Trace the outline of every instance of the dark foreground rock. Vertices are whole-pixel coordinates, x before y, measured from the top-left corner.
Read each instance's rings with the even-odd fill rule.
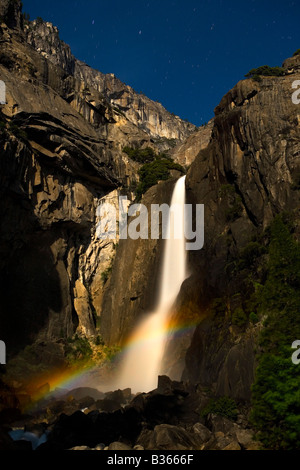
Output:
[[[133,408],[130,408],[109,413],[94,411],[86,415],[82,412],[78,411],[71,416],[61,415],[49,436],[48,442],[40,446],[39,450],[63,450],[78,446],[85,445],[92,448],[102,442],[108,445],[113,442],[125,439],[131,442],[135,442],[142,428],[141,418],[138,412]]]
[[[146,450],[190,450],[198,448],[198,443],[196,435],[190,433],[183,428],[178,426],[174,426],[166,424],[163,424],[155,426],[154,430],[143,430],[137,441],[138,445],[142,445]]]
[[[255,448],[255,444],[252,438],[252,431],[222,416],[210,414],[205,419],[202,412],[210,399],[207,393],[199,387],[181,382],[173,382],[167,377],[160,377],[157,389],[151,392],[137,395],[129,404],[115,411],[107,412],[94,410],[86,414],[78,411],[70,416],[62,414],[55,423],[49,437],[48,442],[40,446],[39,450],[60,450],[83,446],[93,449],[102,444],[110,449],[117,445],[129,449],[133,448],[151,450],[172,450],[233,449],[237,450]],[[111,399],[124,398],[124,392],[117,391],[107,394]]]
[[[205,415],[203,411],[212,397],[200,387],[182,382],[172,381],[163,375],[158,382],[158,388],[148,393],[138,394],[129,402],[132,392],[128,390],[108,392],[103,400],[96,400],[83,394],[88,390],[84,389],[77,394],[78,400],[74,399],[73,395],[65,394],[66,401],[61,398],[48,403],[46,410],[35,412],[19,421],[2,428],[0,432],[0,448],[11,450],[34,450],[43,451],[66,450],[221,450],[247,450],[259,448],[259,444],[253,440],[253,431],[247,428],[247,415],[244,404],[240,409],[235,422],[225,417],[212,413]],[[14,442],[8,433],[14,428],[14,437],[23,441]],[[100,396],[93,392],[93,397]],[[108,408],[105,412],[104,402]]]

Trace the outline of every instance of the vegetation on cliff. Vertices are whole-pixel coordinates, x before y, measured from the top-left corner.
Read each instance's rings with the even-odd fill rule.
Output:
[[[165,153],[156,154],[152,148],[138,149],[126,147],[123,150],[130,158],[139,163],[144,163],[138,171],[140,181],[136,188],[136,192],[137,200],[140,200],[143,194],[151,187],[155,185],[160,181],[170,179],[170,170],[176,170],[182,173],[185,172],[184,168],[179,164],[175,162]]]
[[[176,170],[184,174],[184,168],[179,164],[174,162],[170,159],[163,156],[157,156],[153,162],[144,164],[139,170],[138,175],[139,173],[140,181],[136,190],[137,199],[139,200],[144,193],[151,187],[158,183],[158,181],[162,181],[170,178],[170,170]]]
[[[231,398],[224,396],[225,397],[212,398],[207,405],[202,411],[202,416],[207,417],[210,413],[215,414],[226,417],[231,420],[236,420],[238,412],[237,407],[235,401]]]
[[[134,148],[127,146],[123,148],[123,152],[127,154],[131,159],[139,163],[143,164],[153,162],[155,159],[156,155],[153,149],[149,147],[143,148],[145,149],[139,148]]]
[[[76,334],[72,337],[67,339],[64,350],[67,365],[72,367],[76,366],[80,369],[85,367],[98,366],[110,361],[120,352],[120,348],[116,346],[109,347],[105,345],[103,339],[99,336],[92,338],[83,337]]]
[[[259,313],[265,317],[264,326],[261,333],[260,340],[261,351],[259,355],[259,363],[256,373],[256,378],[253,388],[253,401],[252,422],[259,431],[259,438],[267,448],[278,449],[294,449],[300,447],[300,370],[291,360],[292,351],[291,346],[293,341],[300,338],[300,298],[299,294],[300,286],[300,246],[293,236],[293,227],[282,216],[277,216],[272,223],[270,231],[269,257],[266,282],[259,290],[257,296],[259,303]]]
[[[266,65],[256,68],[252,69],[244,76],[247,78],[252,78],[257,81],[261,81],[261,76],[274,76],[278,77],[284,75],[284,69],[281,67],[275,66],[277,67],[271,67],[267,65]]]
[[[239,335],[255,330],[258,334],[256,344],[256,367],[254,383],[252,387],[251,423],[257,432],[257,437],[266,449],[284,449],[291,450],[300,447],[300,366],[292,363],[292,343],[300,337],[300,246],[297,237],[297,226],[298,220],[294,213],[284,213],[276,216],[270,225],[265,231],[247,244],[243,250],[228,263],[227,270],[230,285],[235,285],[235,290],[229,297],[215,299],[212,304],[215,328],[220,328],[230,319],[231,324]],[[215,409],[215,403],[211,403],[211,410]],[[224,341],[222,334],[219,340]]]

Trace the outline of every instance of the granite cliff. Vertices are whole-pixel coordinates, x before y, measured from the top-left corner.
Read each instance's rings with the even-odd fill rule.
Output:
[[[168,150],[176,142],[188,136],[196,127],[171,115],[162,106],[135,92],[114,77],[97,72],[74,58],[68,46],[60,40],[57,29],[51,24],[40,21],[26,22],[21,14],[20,1],[1,1],[0,8],[1,26],[0,77],[6,86],[6,103],[0,107],[0,122],[1,160],[0,164],[1,196],[0,208],[1,218],[0,239],[1,303],[0,318],[2,335],[6,343],[9,358],[25,346],[34,342],[46,344],[71,336],[76,332],[83,335],[96,335],[101,309],[105,272],[109,269],[116,250],[117,239],[109,242],[98,239],[96,233],[98,204],[107,201],[117,204],[120,191],[132,198],[129,187],[138,181],[138,170],[141,164],[132,160],[122,151],[124,147],[150,147],[157,152]]]
[[[35,20],[26,24],[24,29],[27,42],[35,48],[40,54],[51,62],[60,67],[78,80],[84,82],[87,88],[91,88],[98,91],[107,101],[113,108],[115,112],[126,116],[129,122],[134,124],[153,138],[159,140],[168,145],[168,139],[172,145],[179,141],[183,141],[187,136],[197,128],[191,124],[168,112],[160,103],[152,101],[144,95],[136,92],[129,86],[124,84],[112,73],[104,74],[90,67],[83,62],[76,59],[72,54],[69,46],[60,40],[58,29],[50,23]]]
[[[251,296],[254,282],[263,282],[263,265],[255,264],[251,256],[243,261],[246,254],[256,249],[264,251],[257,241],[262,237],[277,214],[290,213],[294,220],[294,236],[299,238],[299,157],[300,147],[299,106],[292,102],[293,82],[299,79],[300,55],[284,61],[283,67],[286,73],[281,77],[263,77],[258,80],[249,79],[240,81],[233,89],[226,94],[215,110],[215,117],[210,126],[211,137],[201,149],[201,128],[173,151],[176,159],[185,158],[190,148],[198,151],[187,173],[187,199],[191,204],[201,203],[205,204],[205,245],[202,250],[189,253],[189,262],[192,275],[185,282],[178,297],[175,315],[179,324],[188,322],[199,325],[184,338],[171,342],[166,363],[167,373],[177,380],[184,361],[184,351],[187,350],[183,375],[184,379],[212,388],[219,395],[229,395],[238,400],[250,400],[256,362],[255,355],[262,323],[237,319]],[[122,333],[132,327],[135,319],[149,303],[149,292],[145,280],[151,278],[156,268],[151,260],[155,247],[146,248],[138,254],[139,248],[132,246],[128,252],[121,246],[112,272],[111,283],[104,295],[103,318],[113,315],[115,325],[122,321]],[[106,324],[105,335],[107,341],[115,341],[123,335]],[[119,286],[116,303],[110,301],[115,281]],[[152,198],[154,190],[161,194],[162,188],[158,187],[145,195],[145,203]],[[128,278],[128,283],[118,284],[121,271],[124,279]],[[131,260],[135,260],[134,276],[130,275],[132,269]],[[143,276],[139,275],[137,263],[141,263]],[[117,307],[120,301],[123,308]]]
[[[107,345],[121,344],[141,315],[154,306],[162,244],[153,240],[103,242],[96,237],[97,207],[100,201],[116,201],[121,187],[131,197],[129,186],[136,181],[139,165],[122,152],[125,145],[133,147],[150,147],[158,151],[170,150],[175,140],[178,145],[169,153],[175,160],[189,167],[187,174],[187,197],[190,204],[205,204],[205,249],[189,254],[190,276],[181,287],[174,312],[177,322],[194,326],[181,340],[170,343],[166,366],[169,375],[210,388],[214,393],[249,402],[256,364],[255,350],[263,322],[240,318],[250,297],[249,281],[261,281],[264,275],[261,264],[254,263],[265,255],[259,242],[277,214],[288,212],[293,218],[295,239],[299,237],[300,107],[292,102],[292,83],[300,78],[300,55],[287,59],[283,65],[284,76],[243,80],[227,93],[215,110],[215,118],[205,127],[197,130],[122,83],[114,75],[97,72],[74,58],[69,48],[59,38],[57,29],[50,23],[37,21],[23,25],[18,2],[1,1],[1,29],[0,76],[7,86],[7,103],[1,106],[0,217],[0,263],[1,331],[12,354],[33,341],[42,346],[54,340],[59,350],[60,341],[76,332],[86,336],[101,334]],[[174,178],[153,187],[142,197],[145,204],[169,202],[176,175],[172,174]],[[254,243],[259,253],[254,260],[248,254]]]

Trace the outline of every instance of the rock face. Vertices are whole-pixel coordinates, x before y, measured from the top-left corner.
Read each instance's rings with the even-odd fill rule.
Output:
[[[27,42],[38,52],[44,57],[54,64],[60,67],[70,75],[74,74],[76,58],[72,55],[70,47],[60,39],[58,28],[51,23],[39,20],[35,20],[31,22],[27,22],[24,26],[24,30]]]
[[[188,450],[197,449],[197,439],[183,428],[166,424],[156,425],[153,431],[149,431],[145,433],[139,438],[138,442],[141,442],[143,446],[146,450]]]
[[[201,150],[207,147],[210,141],[212,133],[213,127],[213,119],[201,127],[187,138],[184,142],[177,145],[170,153],[173,159],[180,164],[185,167],[189,166],[195,159]]]
[[[51,62],[59,66],[69,74],[85,84],[87,94],[91,88],[101,94],[114,109],[119,116],[125,116],[127,120],[135,125],[153,138],[163,140],[160,144],[164,143],[167,147],[175,141],[183,141],[197,128],[191,124],[168,112],[160,103],[152,101],[143,94],[135,92],[131,87],[124,84],[112,73],[108,74],[104,74],[90,67],[86,64],[76,59],[72,54],[69,46],[60,40],[58,29],[50,23],[34,20],[36,21],[26,23],[25,28],[26,40],[31,45],[41,54]]]
[[[292,60],[294,67],[291,71],[289,59],[284,65],[287,74],[282,77],[265,77],[259,82],[250,79],[241,81],[226,94],[216,109],[210,141],[200,152],[196,133],[188,139],[197,154],[189,169],[186,182],[188,202],[194,205],[200,203],[205,204],[205,245],[202,250],[189,253],[189,265],[192,275],[183,285],[177,301],[175,317],[184,323],[188,321],[199,324],[191,339],[191,333],[184,343],[184,347],[191,341],[185,362],[184,379],[210,387],[219,395],[227,395],[242,401],[249,401],[256,363],[254,351],[261,325],[250,325],[245,330],[232,323],[232,313],[237,306],[237,293],[243,288],[240,277],[232,279],[227,275],[229,263],[236,259],[254,236],[258,236],[270,223],[276,214],[286,211],[297,213],[299,205],[300,125],[299,106],[292,103],[292,83],[300,78],[297,57]],[[150,261],[154,248],[151,242],[143,247],[142,254],[138,252],[140,245],[133,246],[129,243],[118,252],[109,290],[104,294],[104,315],[107,319],[111,311],[113,315],[111,327],[106,323],[107,341],[116,341],[128,330],[139,313],[145,311],[145,305],[151,306],[148,292],[152,292],[152,274],[157,272]],[[177,339],[171,347],[168,362],[169,370],[177,379],[179,371],[175,368],[181,360]],[[111,300],[114,285],[120,285],[121,273],[123,282],[115,300]],[[173,154],[179,159],[187,143],[176,149]],[[218,299],[222,299],[221,313],[211,305]],[[152,193],[157,190],[153,188],[145,197],[145,201],[150,202]],[[184,152],[188,156],[188,147]]]
[[[114,74],[102,74],[79,61],[76,61],[75,68],[75,76],[79,79],[83,80],[92,87],[95,88],[103,94],[116,111],[125,115],[127,119],[155,139],[166,139],[167,144],[176,145],[176,141],[183,141],[197,128],[191,124],[170,113],[158,102],[154,102],[142,94],[135,91],[130,87],[121,82]]]
[[[150,312],[156,306],[157,298],[152,294],[159,291],[159,284],[162,254],[163,240],[155,240],[150,238],[145,240],[140,239],[136,240],[129,239],[120,241],[109,281],[105,289],[102,303],[101,326],[101,333],[108,344],[115,344],[123,341],[133,329],[138,319]],[[163,201],[169,204],[174,186],[175,180],[173,179],[166,182],[162,182],[149,190],[142,200],[150,214],[150,204],[159,204]]]
[[[158,288],[162,243],[155,240],[121,241],[116,251],[117,241],[99,240],[96,233],[98,204],[117,199],[122,188],[129,195],[129,186],[137,181],[138,164],[130,160],[121,150],[126,146],[151,146],[158,150],[170,148],[169,139],[182,140],[190,135],[194,127],[169,114],[161,106],[136,93],[112,75],[104,75],[77,61],[68,47],[60,41],[57,29],[50,23],[34,22],[21,29],[20,2],[1,1],[1,34],[0,75],[7,87],[6,102],[0,109],[0,218],[0,308],[1,339],[5,340],[9,355],[34,341],[45,342],[70,336],[76,331],[84,336],[98,333],[96,322],[101,315],[101,332],[107,344],[120,343],[131,330],[140,316],[154,308],[156,300],[153,294]],[[184,379],[210,388],[218,395],[228,395],[240,401],[249,401],[255,363],[254,350],[261,324],[243,329],[233,324],[231,312],[237,305],[236,292],[242,289],[241,278],[227,276],[230,264],[248,244],[252,237],[261,234],[278,212],[299,210],[300,138],[300,106],[292,103],[293,82],[300,79],[298,55],[284,62],[286,75],[282,77],[264,77],[261,81],[243,80],[224,96],[216,110],[214,120],[204,129],[199,130],[173,152],[174,159],[190,167],[186,182],[188,202],[205,204],[205,245],[203,250],[189,253],[190,278],[183,284],[174,311],[175,320],[195,327],[183,343],[171,345],[168,369],[182,374],[183,348],[189,347],[185,360]],[[169,202],[176,178],[152,187],[142,199],[145,204]],[[140,396],[134,404],[151,412],[147,416],[153,429],[160,424],[178,425],[171,416],[163,423],[152,411],[158,397],[144,398]],[[243,435],[237,442],[215,435],[208,447],[229,448],[243,447]],[[114,420],[125,429],[129,418],[117,410]],[[172,401],[169,394],[162,406],[177,404],[179,393],[172,392]],[[56,429],[59,440],[60,426],[72,429],[72,421],[62,418]],[[185,403],[190,416],[198,406],[193,397]],[[91,418],[78,415],[75,421],[89,427]],[[100,416],[98,439],[106,438],[101,426],[108,417]],[[142,425],[138,415],[132,435],[134,441]],[[110,429],[110,443],[119,439],[116,429]],[[195,425],[199,420],[199,413],[188,421]],[[72,439],[65,446],[80,444]],[[222,298],[218,308],[213,303]],[[110,280],[106,274],[112,269]]]
[[[22,23],[21,12],[22,7],[21,6],[21,2],[13,0],[1,0],[0,9],[0,21],[6,23],[8,27],[18,29],[20,28]]]
[[[298,54],[294,56],[285,60],[283,64],[284,69],[285,69],[288,74],[292,74],[297,71],[299,72],[300,66],[300,54]]]
[[[6,103],[0,107],[0,137],[1,147],[0,172],[0,212],[1,216],[0,239],[0,285],[1,307],[0,311],[1,337],[7,344],[8,357],[34,341],[45,342],[69,337],[75,332],[84,335],[96,335],[96,322],[101,313],[104,273],[108,270],[115,255],[117,240],[100,240],[96,232],[98,222],[97,209],[100,203],[110,202],[117,206],[120,191],[132,198],[127,188],[138,180],[137,174],[140,164],[130,160],[122,150],[127,145],[134,147],[149,146],[157,150],[169,148],[168,141],[155,143],[145,122],[152,119],[150,110],[139,116],[139,127],[111,104],[109,96],[103,90],[96,84],[98,73],[77,62],[70,50],[59,38],[58,31],[52,24],[38,21],[22,26],[20,1],[1,1],[1,35],[0,76],[6,85]],[[160,136],[186,137],[194,127],[177,119],[169,119],[169,113],[157,105]],[[103,83],[111,83],[107,77]],[[89,69],[91,73],[81,71]],[[121,87],[121,81],[116,86]]]
[[[1,133],[1,212],[3,223],[1,227],[1,295],[2,301],[1,316],[2,330],[10,351],[31,341],[38,333],[41,339],[48,339],[72,334],[79,324],[73,305],[73,287],[78,279],[85,280],[77,269],[80,256],[87,251],[95,232],[96,208],[101,198],[121,183],[111,152],[106,153],[106,146],[93,126],[66,102],[65,87],[68,77],[49,63],[36,52],[2,26],[3,37],[1,75],[6,84],[7,94],[7,104],[1,108],[1,117],[4,124]],[[67,87],[77,87],[73,80]],[[102,113],[103,123],[108,121]],[[8,62],[12,56],[14,61]],[[9,315],[12,321],[7,321]]]
[[[234,294],[238,293],[239,279],[232,280],[226,273],[231,260],[236,259],[253,235],[261,233],[269,224],[276,214],[286,211],[297,213],[299,206],[299,191],[295,189],[300,167],[300,107],[292,103],[293,81],[300,78],[299,70],[295,68],[294,72],[280,78],[270,77],[258,82],[251,80],[243,80],[227,93],[215,111],[214,125],[211,142],[206,149],[202,150],[192,164],[187,176],[188,201],[205,204],[205,249],[189,254],[193,272],[197,274],[198,286],[206,291],[206,299],[226,296],[228,300],[227,313],[234,308]],[[208,309],[206,318],[197,328],[186,358],[185,378],[214,387],[220,395],[229,395],[241,400],[249,400],[255,362],[254,355],[254,346],[259,328],[250,327],[243,333],[231,323],[230,315],[211,314]],[[300,58],[294,58],[292,62],[297,64]],[[286,61],[284,65],[290,68],[290,61]]]

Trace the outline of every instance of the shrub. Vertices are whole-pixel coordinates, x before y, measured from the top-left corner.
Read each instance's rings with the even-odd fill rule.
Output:
[[[300,49],[298,49],[294,52],[293,57],[299,55],[300,55]]]
[[[244,311],[241,307],[237,307],[232,314],[232,323],[236,325],[241,327],[245,325],[247,322],[247,316]]]
[[[219,193],[220,197],[222,197],[234,194],[235,193],[235,189],[233,185],[231,184],[220,185]]]
[[[256,324],[259,320],[257,314],[255,312],[251,312],[249,316],[249,319],[251,323]]]
[[[156,155],[153,149],[149,147],[142,149],[137,149],[125,146],[123,151],[133,160],[143,164],[138,173],[140,178],[139,184],[135,185],[136,184],[131,185],[130,190],[135,190],[138,201],[144,193],[151,187],[156,184],[161,180],[167,180],[170,176],[170,170],[175,169],[183,173],[185,172],[182,166],[172,161],[170,157],[164,153]]]
[[[26,140],[28,139],[28,135],[27,135],[26,131],[25,131],[18,126],[12,122],[10,122],[9,125],[9,129],[11,133],[12,133],[17,137],[21,139]]]
[[[40,25],[44,23],[44,20],[40,17],[38,16],[36,19],[36,24],[37,26]]]
[[[240,259],[238,264],[240,268],[245,268],[253,266],[253,265],[257,259],[258,258],[263,255],[267,251],[265,247],[257,241],[253,241],[248,243],[242,251],[240,255]]]
[[[242,212],[242,200],[240,196],[236,193],[235,186],[232,184],[221,185],[219,192],[219,196],[222,198],[226,198],[228,202],[229,207],[225,212],[226,222],[232,222],[241,216]]]
[[[155,160],[156,156],[155,152],[152,148],[148,147],[144,149],[135,149],[127,146],[123,148],[123,152],[127,154],[131,159],[140,163],[149,163]]]
[[[90,345],[88,339],[84,337],[80,337],[76,334],[74,338],[69,338],[67,344],[65,348],[65,353],[69,363],[73,363],[79,361],[84,361],[91,358],[92,354],[92,350]]]
[[[292,450],[299,449],[300,445],[300,411],[299,382],[299,371],[295,365],[291,362],[291,349],[287,347],[279,349],[276,354],[268,353],[264,353],[260,360],[259,366],[256,373],[256,380],[252,390],[253,394],[253,408],[251,416],[251,420],[255,427],[259,429],[258,438],[267,448],[285,450]]]
[[[241,198],[238,196],[236,196],[235,200],[225,212],[226,220],[229,222],[233,222],[239,218],[241,216],[242,212]]]
[[[271,67],[267,65],[266,65],[253,69],[252,69],[244,76],[247,78],[252,78],[257,79],[258,77],[265,76],[275,76],[279,77],[284,75],[284,69],[281,67]]]
[[[235,402],[232,398],[226,397],[223,397],[215,399],[211,399],[207,406],[203,409],[201,413],[204,418],[211,413],[223,416],[231,420],[236,420],[238,412],[237,407]]]
[[[291,185],[291,189],[294,190],[299,190],[300,188],[300,170],[296,170],[298,171],[295,171],[293,177],[293,181]]]
[[[103,283],[104,286],[106,283],[107,282],[112,270],[112,266],[113,265],[109,266],[106,270],[101,273],[101,279]]]
[[[157,156],[153,162],[144,164],[139,171],[140,181],[137,187],[136,192],[138,201],[144,193],[151,187],[155,185],[162,180],[167,180],[170,176],[170,170],[174,169],[184,173],[184,170],[182,166],[163,156]]]
[[[103,346],[104,344],[104,342],[101,336],[99,335],[98,335],[95,340],[95,345],[98,346]]]

